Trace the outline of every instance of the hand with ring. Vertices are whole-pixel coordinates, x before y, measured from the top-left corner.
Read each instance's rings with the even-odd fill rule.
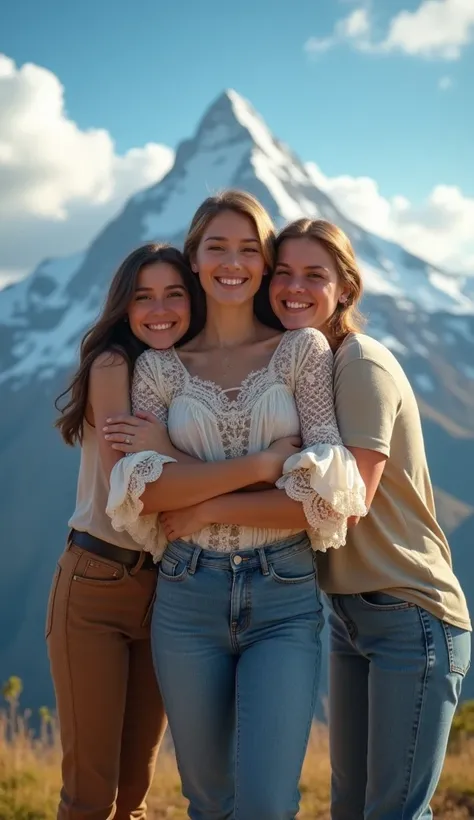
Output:
[[[150,412],[141,411],[133,415],[123,414],[107,419],[107,423],[103,430],[105,439],[110,442],[112,449],[119,451],[126,454],[152,450],[168,456],[174,449],[170,441],[166,427]]]

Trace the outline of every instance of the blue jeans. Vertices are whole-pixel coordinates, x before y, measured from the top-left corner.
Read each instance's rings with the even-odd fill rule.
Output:
[[[436,788],[443,765],[451,723],[459,699],[462,682],[470,663],[471,639],[470,633],[441,621],[420,607],[383,593],[376,592],[359,595],[328,595],[330,634],[330,678],[329,711],[332,776],[332,820],[415,820],[431,818],[430,801]]]
[[[189,818],[199,820],[294,820],[299,804],[298,784],[315,707],[320,672],[322,609],[316,577],[314,556],[305,533],[269,547],[226,553],[211,552],[178,540],[167,547],[160,565],[156,602],[152,624],[152,643],[155,665],[173,738],[184,795],[189,799]]]

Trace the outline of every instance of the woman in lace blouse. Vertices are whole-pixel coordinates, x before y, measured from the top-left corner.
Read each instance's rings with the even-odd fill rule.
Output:
[[[281,335],[259,321],[256,314],[267,290],[265,277],[273,265],[273,227],[263,207],[247,193],[229,192],[206,200],[195,214],[185,244],[185,252],[206,296],[207,320],[202,332],[178,351],[147,351],[136,363],[132,392],[133,410],[149,410],[167,426],[173,446],[201,461],[199,478],[164,452],[148,451],[125,457],[113,469],[107,510],[116,529],[126,530],[160,561],[157,597],[152,626],[152,643],[156,668],[174,742],[185,796],[190,800],[190,818],[290,820],[298,811],[298,782],[312,720],[319,679],[321,611],[312,547],[325,549],[345,543],[347,516],[364,514],[365,489],[351,455],[341,446],[332,399],[332,352],[322,333],[311,329]],[[221,493],[264,481],[279,485],[267,493],[267,508],[244,525],[209,522],[175,538],[166,521],[166,512],[214,498]],[[301,435],[304,451],[287,459],[283,476],[271,480],[258,459],[229,486],[224,466],[263,453],[275,440]],[[168,546],[162,524],[171,540]]]

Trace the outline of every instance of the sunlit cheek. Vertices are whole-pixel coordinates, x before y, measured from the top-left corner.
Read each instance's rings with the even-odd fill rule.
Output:
[[[203,273],[207,272],[218,265],[221,257],[218,253],[214,252],[214,253],[204,251],[197,256],[197,264],[199,273]]]
[[[130,325],[132,328],[137,326],[140,322],[140,311],[138,310],[134,307],[133,309],[129,310],[128,316],[128,320]]]

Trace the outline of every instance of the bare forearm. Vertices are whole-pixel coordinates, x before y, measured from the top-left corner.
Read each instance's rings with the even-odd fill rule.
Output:
[[[180,450],[174,447],[173,446],[168,454],[172,457],[175,458],[178,464],[189,465],[198,465],[204,463],[201,459],[187,454]]]
[[[308,526],[301,503],[289,498],[284,490],[272,489],[271,490],[246,493],[233,493],[222,495],[205,502],[205,515],[209,523],[230,524],[241,526],[275,529],[298,529],[305,530]]]
[[[164,465],[162,474],[158,480],[148,484],[141,497],[144,507],[142,511],[143,515],[178,509],[198,504],[225,493],[232,493],[249,484],[249,475],[256,481],[268,481],[272,476],[268,473],[274,470],[274,463],[265,452],[217,462],[169,463]]]

